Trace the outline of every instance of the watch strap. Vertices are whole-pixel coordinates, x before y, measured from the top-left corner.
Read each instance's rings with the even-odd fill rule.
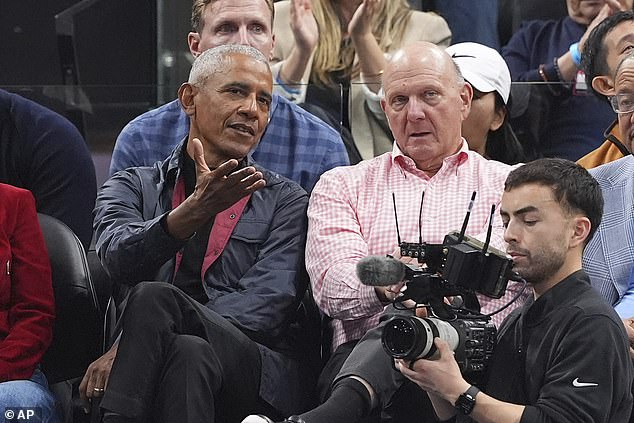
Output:
[[[454,406],[458,412],[465,415],[469,415],[472,411],[475,406],[476,401],[475,398],[480,391],[477,387],[471,385],[466,391],[459,396]]]

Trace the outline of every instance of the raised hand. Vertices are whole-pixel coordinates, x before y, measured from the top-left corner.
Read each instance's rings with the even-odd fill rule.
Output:
[[[266,183],[261,172],[250,166],[239,168],[239,160],[231,159],[224,162],[214,169],[210,169],[207,164],[203,147],[199,139],[195,138],[189,142],[187,149],[196,164],[196,185],[193,193],[167,216],[167,224],[168,232],[177,239],[185,239],[192,235],[198,228],[222,211],[228,208],[244,197],[264,187]]]
[[[291,0],[290,18],[291,16],[290,24],[295,40],[296,47],[310,54],[316,46],[319,38],[319,30],[316,21],[312,12],[312,7],[311,0]]]
[[[372,35],[372,22],[381,0],[364,0],[358,7],[348,24],[348,32],[353,39],[358,39],[362,37]]]
[[[196,165],[196,186],[191,197],[206,215],[214,215],[226,209],[244,197],[265,186],[263,175],[252,166],[237,169],[239,164],[238,160],[232,159],[220,164],[217,168],[210,170],[206,162],[202,144],[199,139],[195,138],[191,142],[191,149],[193,158]]]

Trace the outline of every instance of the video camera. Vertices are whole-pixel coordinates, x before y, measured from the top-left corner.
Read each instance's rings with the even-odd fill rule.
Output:
[[[452,232],[446,235],[442,244],[424,243],[419,233],[419,243],[401,242],[396,217],[397,233],[401,256],[416,258],[424,267],[409,265],[391,257],[370,256],[360,260],[357,266],[357,274],[362,283],[373,286],[386,286],[406,281],[405,289],[393,302],[400,303],[410,300],[426,307],[433,317],[399,316],[391,318],[385,325],[382,336],[383,347],[391,357],[411,360],[422,358],[427,359],[434,358],[436,351],[433,339],[439,337],[448,342],[454,351],[456,359],[463,373],[478,373],[484,370],[496,344],[496,328],[490,321],[492,314],[487,315],[481,314],[476,292],[495,299],[503,297],[509,280],[522,280],[512,269],[513,261],[506,253],[489,246],[495,209],[492,205],[487,236],[484,243],[464,234],[475,198],[474,191],[460,232]],[[452,305],[445,302],[446,298],[453,298]]]

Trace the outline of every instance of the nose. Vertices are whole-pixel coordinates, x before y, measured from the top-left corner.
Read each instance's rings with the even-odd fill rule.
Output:
[[[238,43],[242,45],[252,45],[250,44],[249,33],[248,28],[244,25],[243,25],[239,27],[237,35],[238,37]]]
[[[422,101],[413,95],[409,100],[407,104],[407,119],[410,121],[414,121],[424,119],[426,115],[424,109],[425,105],[424,101]]]
[[[255,92],[246,96],[240,106],[239,113],[243,114],[243,115],[251,117],[255,116],[258,108],[257,101],[257,96]]]
[[[505,242],[507,243],[516,242],[517,240],[517,234],[515,229],[515,225],[510,221],[509,221],[504,231],[504,233],[503,237]]]

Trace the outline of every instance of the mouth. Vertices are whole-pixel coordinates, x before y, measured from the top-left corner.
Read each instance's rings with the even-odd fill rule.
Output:
[[[514,261],[512,262],[516,262],[519,260],[526,257],[528,255],[526,254],[521,252],[510,250],[506,252],[511,258]]]
[[[241,123],[233,123],[228,125],[230,128],[235,130],[246,135],[254,136],[256,131],[255,130],[252,126],[247,124]]]
[[[409,134],[409,138],[422,138],[427,136],[431,134],[431,132],[427,131],[420,131],[418,132],[412,132]]]

